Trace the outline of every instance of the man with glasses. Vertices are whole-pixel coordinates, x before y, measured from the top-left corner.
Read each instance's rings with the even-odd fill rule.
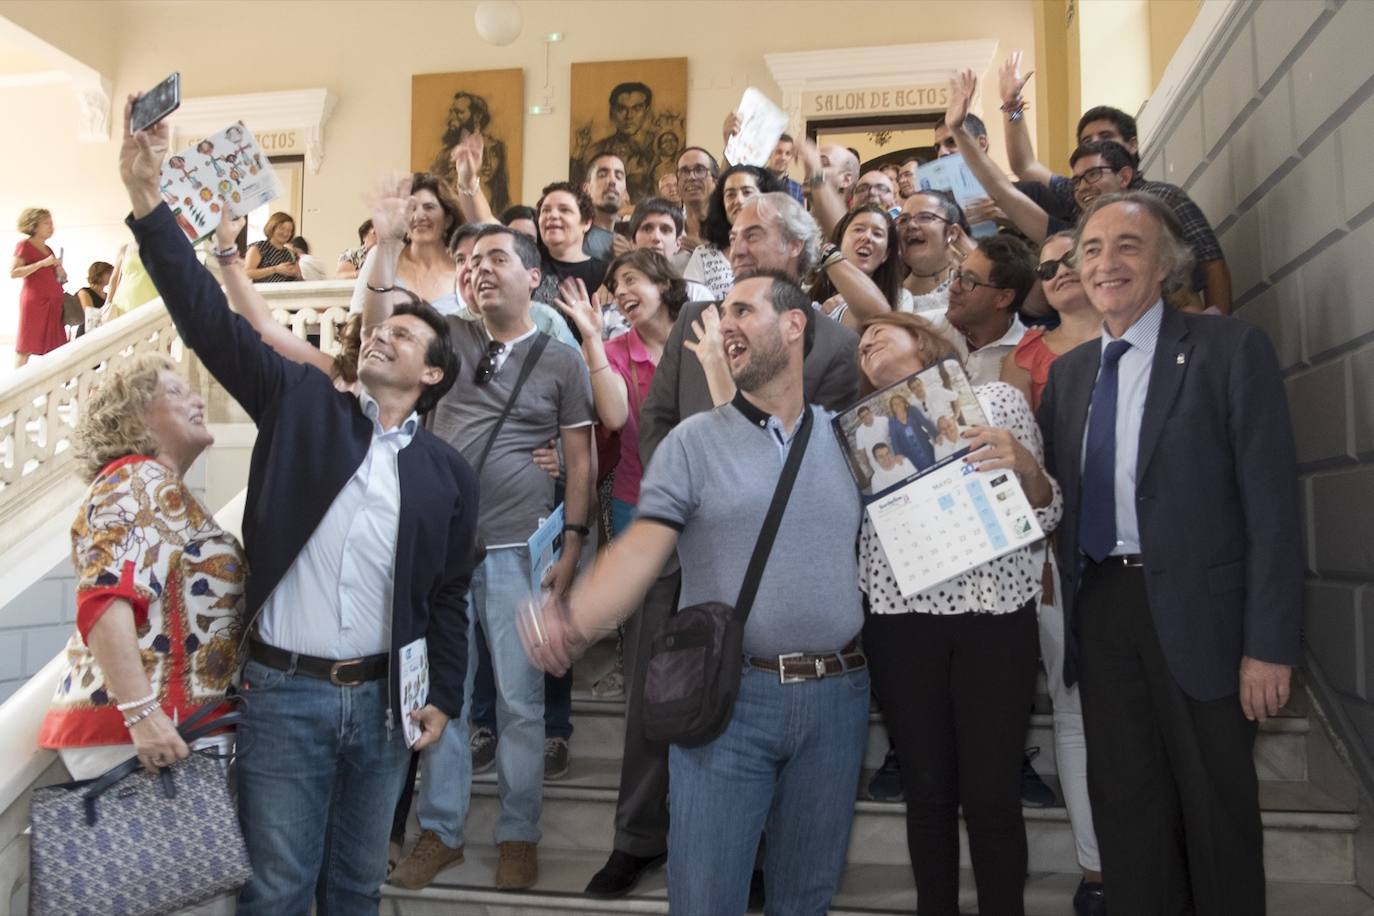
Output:
[[[487,555],[472,577],[473,616],[484,627],[496,677],[499,742],[496,755],[501,812],[496,827],[498,889],[523,889],[535,883],[544,772],[544,674],[528,662],[514,628],[517,609],[534,595],[526,540],[554,509],[554,481],[531,460],[531,451],[554,439],[560,440],[566,466],[565,525],[562,555],[542,584],[559,595],[569,587],[585,540],[593,488],[591,452],[592,403],[588,370],[578,351],[540,334],[531,317],[531,294],[540,281],[539,254],[532,239],[506,227],[489,224],[479,229],[467,268],[472,295],[468,306],[481,317],[475,322],[449,316],[454,348],[464,367],[448,395],[434,408],[433,431],[455,447],[478,473],[482,496],[477,527]],[[463,862],[463,829],[472,787],[466,704],[443,739],[421,756],[424,777],[418,792],[417,814],[423,831],[415,849],[398,866],[392,880],[413,888],[427,886],[443,868]],[[374,322],[387,311],[385,298],[370,289],[363,313]],[[464,698],[470,697],[476,664],[470,627],[468,678]]]
[[[707,215],[710,198],[714,191],[718,174],[718,165],[713,155],[702,147],[688,147],[679,156],[677,164],[677,178],[686,224],[682,246],[684,250],[690,251],[702,243],[703,236],[703,225]]]
[[[874,203],[896,216],[898,211],[896,190],[891,179],[883,171],[873,170],[862,175],[855,186],[850,206],[854,209],[869,203]]]
[[[1037,266],[1034,254],[1024,242],[1012,235],[996,235],[979,241],[978,246],[955,271],[949,289],[949,305],[943,319],[935,322],[938,330],[953,343],[963,359],[965,370],[973,386],[988,384],[1000,380],[1002,363],[1024,336],[1026,329],[1017,315],[1034,282]]]

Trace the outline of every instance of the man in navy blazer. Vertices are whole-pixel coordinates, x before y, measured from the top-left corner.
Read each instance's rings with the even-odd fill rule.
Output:
[[[376,914],[385,873],[389,827],[411,754],[402,727],[400,650],[420,643],[428,652],[429,689],[426,705],[409,715],[420,733],[415,748],[433,744],[462,707],[466,661],[467,591],[474,564],[478,500],[476,476],[457,452],[419,425],[419,417],[450,387],[458,369],[445,321],[419,299],[397,306],[391,318],[371,331],[360,352],[358,394],[337,391],[325,373],[279,357],[229,305],[159,195],[158,176],[170,133],[165,122],[135,135],[129,131],[130,97],[119,167],[133,207],[129,222],[145,264],[184,342],[259,426],[250,468],[242,535],[250,568],[247,589],[249,654],[242,685],[247,702],[239,735],[238,807],[254,875],[239,896],[238,914],[308,914],[313,896],[320,913]]]
[[[1056,546],[1063,578],[1067,683],[1079,680],[1087,737],[1089,786],[1111,914],[1264,913],[1262,830],[1253,757],[1256,722],[1276,714],[1288,698],[1291,669],[1299,659],[1302,577],[1295,451],[1282,380],[1271,344],[1259,330],[1231,318],[1175,312],[1161,301],[1168,284],[1187,277],[1192,261],[1171,211],[1151,195],[1131,192],[1101,197],[1081,218],[1075,249],[1083,286],[1104,319],[1104,336],[1064,355],[1053,365],[1038,417],[1046,442],[1047,469],[1062,483],[1066,507]]]

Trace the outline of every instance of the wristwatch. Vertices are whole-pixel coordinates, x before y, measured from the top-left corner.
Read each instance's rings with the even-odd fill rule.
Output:
[[[823,173],[806,177],[802,183],[804,187],[815,189],[824,184],[825,178]]]
[[[565,524],[562,530],[565,533],[571,532],[580,535],[584,540],[588,538],[590,534],[590,530],[588,526],[584,525]]]

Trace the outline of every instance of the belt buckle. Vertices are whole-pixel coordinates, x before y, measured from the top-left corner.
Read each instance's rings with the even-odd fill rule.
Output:
[[[330,683],[336,686],[345,687],[359,686],[365,682],[361,679],[347,681],[340,678],[339,673],[341,669],[351,666],[357,666],[361,664],[361,660],[357,659],[336,661],[330,668],[329,677]]]
[[[783,685],[802,682],[806,678],[799,676],[794,676],[790,677],[786,674],[785,663],[788,660],[803,658],[805,653],[798,652],[780,654],[777,656],[780,682]]]

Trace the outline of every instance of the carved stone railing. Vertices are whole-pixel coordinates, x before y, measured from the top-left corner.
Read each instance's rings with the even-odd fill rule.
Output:
[[[190,353],[184,352],[175,328],[158,299],[113,321],[0,379],[0,555],[24,538],[33,528],[56,513],[66,513],[85,488],[73,466],[72,437],[84,404],[105,375],[139,353],[153,351],[167,353],[180,364],[193,385],[211,404],[212,421],[246,421]],[[263,284],[258,287],[272,308],[274,318],[303,339],[317,334],[323,351],[337,352],[339,330],[345,321],[353,285],[350,280],[284,284]]]

